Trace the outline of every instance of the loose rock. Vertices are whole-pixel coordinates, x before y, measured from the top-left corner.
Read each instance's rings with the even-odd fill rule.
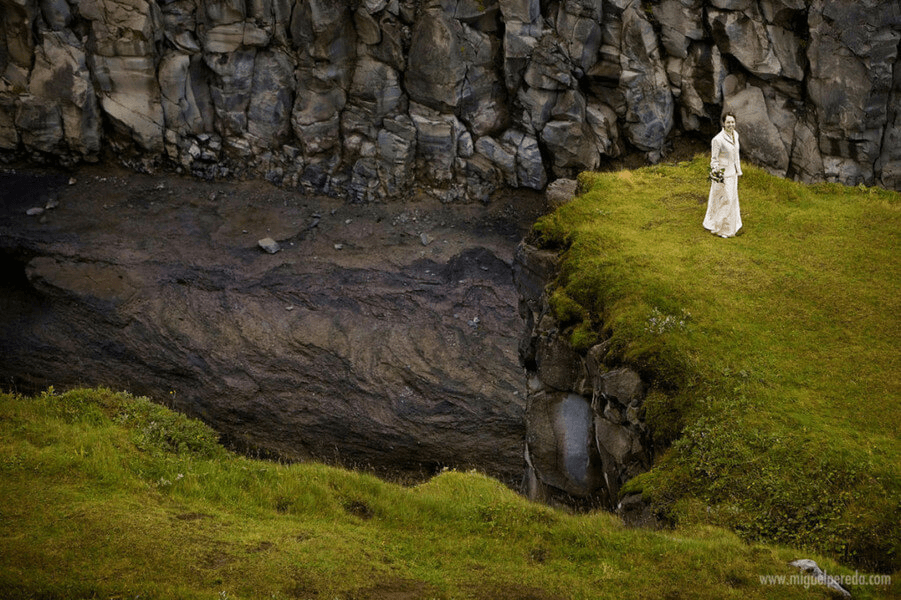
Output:
[[[274,240],[272,238],[266,237],[258,241],[258,245],[261,249],[270,254],[274,254],[280,251],[281,249],[280,245]]]

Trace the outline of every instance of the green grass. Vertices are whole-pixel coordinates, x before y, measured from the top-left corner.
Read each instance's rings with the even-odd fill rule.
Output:
[[[583,174],[579,182],[586,193],[537,222],[532,232],[539,245],[563,251],[561,274],[552,291],[552,307],[570,329],[572,344],[583,349],[605,339],[608,360],[637,368],[652,385],[646,412],[658,447],[669,448],[650,472],[629,482],[626,491],[642,491],[659,512],[678,524],[713,523],[738,532],[743,539],[771,541],[826,553],[852,566],[889,572],[901,569],[901,389],[901,324],[901,194],[883,190],[827,184],[808,186],[781,179],[749,166],[738,184],[745,233],[723,240],[701,228],[707,199],[706,156],[689,162],[607,174]]]
[[[420,485],[405,488],[367,475],[314,464],[285,465],[233,455],[218,445],[214,431],[145,399],[105,390],[74,390],[61,395],[50,391],[34,397],[0,394],[0,598],[74,598],[328,598],[629,599],[688,598],[827,598],[822,587],[761,584],[760,576],[798,576],[786,562],[801,557],[797,550],[745,542],[722,528],[700,525],[657,531],[628,529],[608,513],[573,515],[530,502],[481,474],[448,471]],[[854,589],[857,598],[889,597],[899,591],[897,580],[893,587],[864,585]],[[852,571],[824,557],[807,554],[832,574],[851,575]]]

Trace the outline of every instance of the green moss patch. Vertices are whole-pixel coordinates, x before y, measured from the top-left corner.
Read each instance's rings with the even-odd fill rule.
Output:
[[[648,416],[657,444],[670,447],[650,472],[630,482],[625,491],[642,491],[663,515],[680,524],[711,523],[727,527],[749,540],[766,540],[824,552],[857,567],[890,572],[901,567],[901,442],[898,434],[901,421],[901,194],[878,189],[827,184],[808,186],[781,179],[749,166],[738,183],[744,229],[736,238],[720,239],[702,228],[707,196],[706,157],[689,162],[614,173],[585,173],[580,180],[582,195],[536,223],[532,235],[540,246],[562,250],[561,273],[552,297],[564,298],[573,337],[583,338],[587,326],[609,341],[607,360],[637,368],[654,386],[648,401]]]
[[[805,599],[829,597],[824,588],[812,586],[787,562],[800,557],[796,550],[746,542],[723,528],[700,525],[657,531],[627,529],[609,513],[573,515],[525,500],[493,479],[474,472],[447,471],[418,486],[403,487],[363,474],[312,464],[285,465],[233,455],[215,444],[215,434],[198,422],[179,416],[144,399],[105,390],[77,390],[63,394],[47,393],[31,398],[0,393],[0,598],[100,598],[269,599],[315,598],[362,599],[432,598],[439,599],[614,599],[667,598],[718,599]],[[890,597],[899,587],[865,585],[853,590],[858,598]],[[804,554],[834,575],[852,575],[853,571],[821,556]]]

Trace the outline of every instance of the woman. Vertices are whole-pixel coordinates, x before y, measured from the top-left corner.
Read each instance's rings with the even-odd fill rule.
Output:
[[[739,157],[739,136],[735,128],[736,119],[733,113],[725,113],[722,118],[723,130],[714,137],[711,144],[711,186],[709,194],[707,211],[702,225],[714,234],[724,238],[735,236],[742,226],[737,189],[737,178],[742,175]]]

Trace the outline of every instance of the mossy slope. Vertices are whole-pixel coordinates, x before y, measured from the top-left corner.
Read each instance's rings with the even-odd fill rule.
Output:
[[[659,447],[671,447],[651,472],[632,481],[626,491],[643,491],[661,513],[678,523],[716,523],[738,532],[744,539],[773,541],[821,551],[861,568],[890,572],[901,567],[901,366],[898,341],[901,337],[901,199],[898,193],[828,184],[808,186],[781,179],[748,165],[738,187],[745,230],[737,238],[721,239],[702,229],[707,193],[705,156],[690,162],[615,173],[583,174],[580,183],[586,193],[539,221],[532,232],[539,245],[563,251],[562,269],[551,302],[568,320],[574,346],[584,348],[603,339],[609,340],[608,360],[632,365],[653,383],[646,414]]]
[[[705,525],[658,532],[626,529],[610,514],[570,515],[528,502],[494,480],[475,473],[446,472],[419,486],[401,487],[370,476],[313,464],[283,465],[235,456],[218,446],[212,430],[143,399],[104,390],[77,390],[62,394],[46,393],[34,398],[0,394],[0,598],[207,598],[211,599],[334,598],[616,599],[663,598],[828,598],[824,588],[761,583],[760,576],[791,577],[800,574],[786,563],[800,555],[794,550],[743,542],[724,530]],[[864,586],[854,592],[861,598],[887,597],[898,588]],[[821,557],[812,556],[832,574],[852,573]]]

